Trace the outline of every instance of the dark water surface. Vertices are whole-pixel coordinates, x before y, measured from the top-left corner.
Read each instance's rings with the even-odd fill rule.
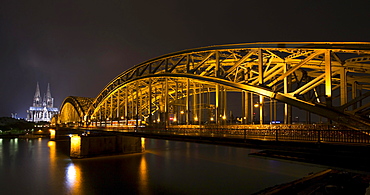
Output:
[[[146,139],[146,153],[84,159],[69,159],[68,141],[52,141],[41,139],[0,139],[0,195],[15,194],[154,194],[250,194],[271,186],[287,182],[306,176],[312,172],[316,172],[326,169],[321,167],[253,157],[247,154],[260,150],[223,146],[152,139]]]

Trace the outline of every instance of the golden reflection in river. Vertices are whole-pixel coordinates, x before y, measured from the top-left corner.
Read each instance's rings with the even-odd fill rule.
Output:
[[[81,170],[79,166],[74,164],[72,161],[66,168],[65,177],[65,183],[67,188],[69,192],[69,194],[81,194]]]
[[[55,180],[55,176],[58,171],[57,168],[57,160],[56,149],[56,145],[55,141],[48,141],[49,153],[49,157],[50,163],[49,163],[51,178],[53,180]],[[56,181],[52,181],[53,184]]]
[[[50,158],[50,163],[53,165],[55,163],[56,157],[56,145],[55,141],[49,141],[48,143]]]
[[[145,152],[145,138],[143,137],[141,137],[141,147],[142,151],[140,152]]]
[[[149,184],[148,177],[148,168],[146,160],[145,155],[142,155],[141,158],[139,169],[139,182],[140,188],[139,186],[140,191],[140,194],[147,194],[149,193],[148,188],[148,182]]]

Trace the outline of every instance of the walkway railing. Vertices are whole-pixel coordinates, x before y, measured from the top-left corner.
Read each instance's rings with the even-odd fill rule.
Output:
[[[204,137],[239,139],[245,139],[243,140],[251,139],[271,141],[290,141],[313,142],[330,142],[360,144],[370,144],[370,130],[362,131],[342,129],[328,129],[327,126],[321,126],[316,129],[312,129],[308,128],[302,129],[298,127],[293,129],[283,128],[262,128],[258,129],[246,128],[242,129],[238,128],[202,128],[199,126],[195,126],[191,128],[166,128],[162,127],[152,128],[137,128],[133,127],[127,128],[103,128],[107,131],[126,132],[134,132],[158,135],[167,135]]]

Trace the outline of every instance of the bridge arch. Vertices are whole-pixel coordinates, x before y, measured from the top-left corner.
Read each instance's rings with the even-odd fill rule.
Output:
[[[105,87],[93,101],[86,115],[93,121],[113,124],[114,121],[124,120],[126,124],[131,120],[163,123],[169,125],[181,115],[175,112],[184,112],[185,124],[204,123],[211,119],[217,124],[230,117],[228,113],[227,94],[231,92],[240,92],[241,124],[256,122],[254,118],[258,115],[260,124],[266,122],[265,118],[266,112],[265,100],[269,100],[270,112],[269,121],[277,120],[271,116],[272,105],[276,105],[276,101],[283,103],[284,123],[292,123],[292,106],[319,115],[347,126],[353,129],[365,129],[370,127],[369,117],[370,75],[370,43],[352,42],[348,43],[316,42],[312,43],[302,42],[294,43],[255,43],[224,45],[199,48],[176,52],[155,58],[137,65],[120,74],[109,83]],[[259,111],[255,117],[253,107],[256,102],[259,107]]]
[[[59,124],[63,124],[68,125],[75,124],[77,127],[78,123],[80,123],[84,122],[88,110],[94,98],[79,97],[73,96],[68,96],[63,102],[61,107],[59,116],[58,117]]]

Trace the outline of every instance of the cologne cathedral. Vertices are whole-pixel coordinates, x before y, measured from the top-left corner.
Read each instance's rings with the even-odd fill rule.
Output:
[[[39,87],[39,85],[37,82],[36,90],[33,101],[33,105],[27,111],[27,121],[36,122],[42,122],[40,121],[50,122],[50,121],[54,114],[58,114],[58,108],[54,108],[53,103],[54,99],[51,96],[50,87],[48,83],[47,92],[44,96],[42,100]]]

